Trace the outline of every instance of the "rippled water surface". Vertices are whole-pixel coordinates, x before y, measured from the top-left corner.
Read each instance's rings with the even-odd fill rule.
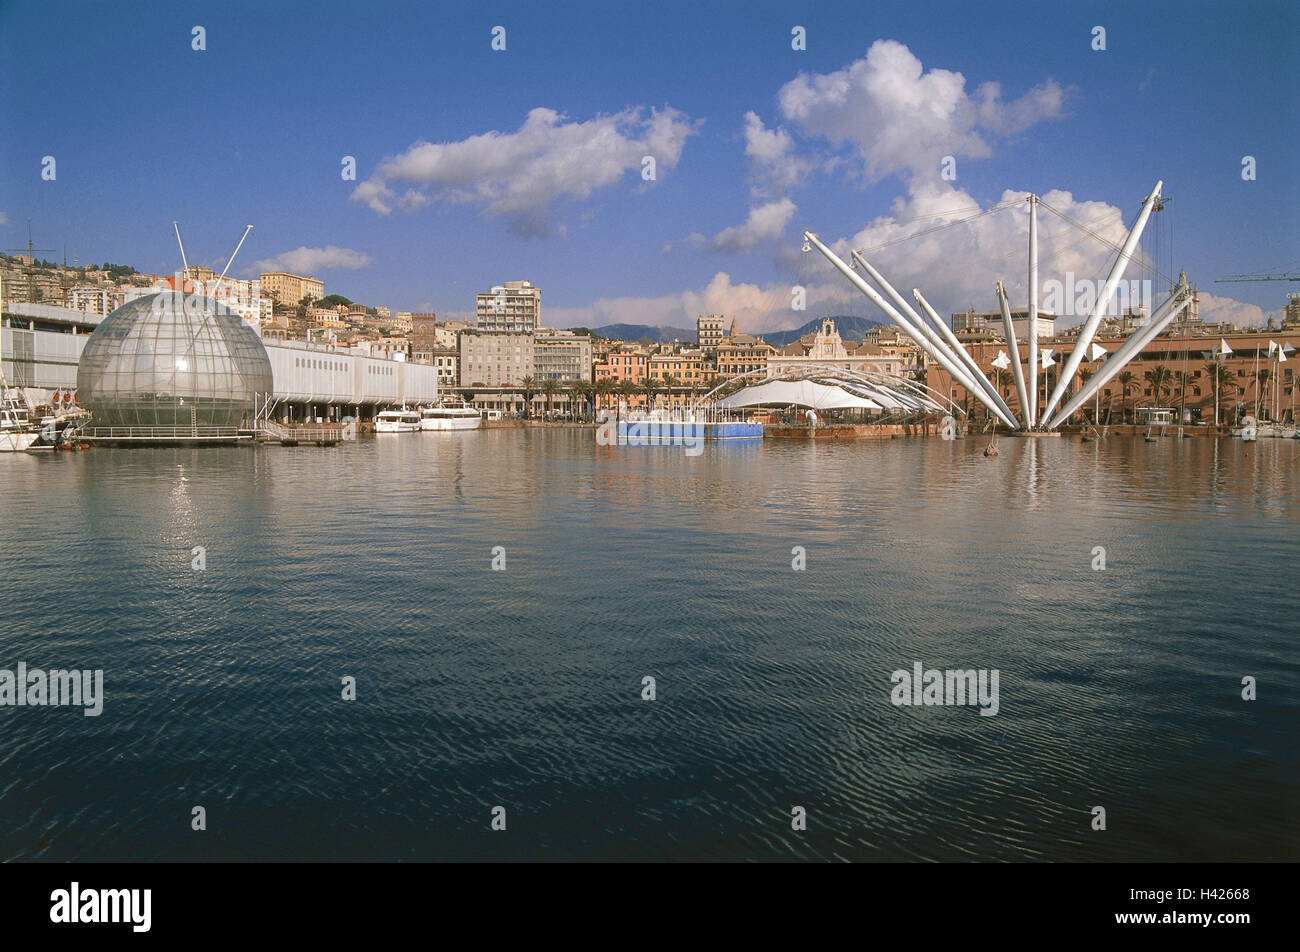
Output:
[[[98,719],[68,708],[0,707],[0,860],[804,859],[835,860],[1297,860],[1300,717],[1297,604],[1298,442],[1006,440],[990,461],[980,441],[903,440],[819,445],[773,441],[709,446],[696,458],[670,447],[601,447],[582,429],[391,435],[335,448],[97,450],[58,458],[0,455],[0,667],[103,668],[107,701]],[[891,671],[925,667],[999,669],[1000,709],[990,718],[973,707],[897,707],[890,703]],[[791,807],[807,808],[807,832],[791,831]],[[1258,701],[1242,701],[1242,677],[1258,678]],[[190,830],[192,806],[206,807],[208,830]],[[207,570],[191,570],[191,546],[205,546]],[[495,805],[508,811],[504,833],[488,827]],[[356,677],[357,700],[340,699],[342,677]],[[1091,830],[1093,806],[1106,807],[1107,830]],[[806,549],[807,571],[791,570],[794,546]],[[656,678],[656,700],[642,700],[642,677]],[[495,546],[505,548],[506,571],[490,570]],[[1094,546],[1105,546],[1106,570],[1093,570]]]

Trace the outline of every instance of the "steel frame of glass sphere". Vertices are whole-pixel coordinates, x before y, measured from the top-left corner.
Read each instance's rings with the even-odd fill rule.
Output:
[[[253,416],[257,400],[272,390],[271,364],[259,336],[237,313],[211,299],[174,291],[164,291],[131,301],[109,314],[91,335],[80,357],[77,380],[79,403],[91,410],[95,428],[240,427]]]

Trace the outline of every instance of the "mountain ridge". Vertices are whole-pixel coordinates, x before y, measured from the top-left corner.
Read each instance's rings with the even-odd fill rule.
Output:
[[[837,330],[844,339],[859,339],[872,327],[881,326],[884,322],[851,315],[827,315],[811,320],[799,328],[761,332],[755,335],[760,337],[778,349],[806,334],[811,333],[819,329],[823,320],[829,319],[835,321]],[[646,338],[658,343],[670,343],[675,340],[684,343],[693,343],[696,338],[696,330],[662,325],[658,326],[620,323],[591,328],[594,335],[631,342]]]

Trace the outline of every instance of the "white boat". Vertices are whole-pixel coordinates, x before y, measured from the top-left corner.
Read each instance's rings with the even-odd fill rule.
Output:
[[[28,411],[5,386],[0,377],[0,452],[23,452],[30,448],[40,437],[40,429],[32,424],[28,416]]]
[[[17,398],[15,391],[10,388],[2,370],[2,361],[3,353],[0,349],[0,452],[22,452],[27,450],[40,438],[40,427],[32,424],[27,406]]]
[[[1295,439],[1300,438],[1300,433],[1295,426],[1283,424],[1275,423],[1271,424],[1260,424],[1257,428],[1257,437],[1264,438]]]
[[[471,430],[481,427],[482,418],[478,410],[463,404],[446,404],[420,410],[420,430],[427,431]]]
[[[396,410],[388,410],[380,412],[376,418],[376,433],[384,433],[418,432],[421,427],[420,414],[413,410],[403,408]]]

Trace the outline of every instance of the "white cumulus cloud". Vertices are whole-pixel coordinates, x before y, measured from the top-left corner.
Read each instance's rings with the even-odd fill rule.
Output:
[[[1015,100],[1004,102],[998,83],[983,83],[972,96],[961,73],[939,68],[926,69],[906,45],[894,40],[876,40],[865,56],[832,74],[802,74],[782,87],[777,96],[782,116],[806,135],[823,137],[835,146],[849,146],[861,164],[861,173],[871,181],[896,173],[909,177],[937,174],[942,156],[981,158],[992,154],[987,135],[1012,135],[1063,112],[1064,90],[1051,79]]]
[[[548,323],[563,327],[579,326],[594,327],[617,323],[645,324],[693,328],[698,315],[718,312],[736,320],[740,329],[747,331],[779,330],[800,326],[819,315],[836,312],[850,297],[851,288],[828,282],[806,286],[807,310],[793,311],[792,285],[788,282],[773,282],[761,285],[747,282],[734,283],[729,273],[720,270],[702,287],[655,297],[602,298],[584,307],[550,307],[546,309]],[[853,311],[863,312],[859,304]]]
[[[934,195],[942,201],[951,201],[956,190],[939,175],[943,157],[986,157],[991,154],[990,139],[1018,133],[1045,119],[1061,115],[1065,92],[1050,79],[1015,100],[1005,102],[999,82],[986,82],[969,94],[963,74],[939,68],[927,70],[906,45],[889,39],[873,42],[865,56],[830,74],[802,74],[781,87],[776,97],[781,116],[788,126],[769,128],[753,109],[744,114],[744,137],[753,205],[745,222],[707,239],[695,233],[685,240],[694,247],[737,252],[748,251],[781,234],[796,209],[786,192],[806,183],[811,173],[847,167],[851,178],[873,180],[900,174],[912,197],[902,205],[931,206],[920,184],[935,183]]]
[[[760,205],[751,209],[745,222],[722,230],[712,239],[711,246],[715,251],[738,252],[748,251],[760,244],[780,236],[798,208],[795,203],[786,197],[778,200]]]
[[[1267,311],[1257,305],[1239,301],[1231,298],[1214,295],[1201,291],[1198,295],[1199,315],[1202,321],[1209,323],[1229,323],[1244,327],[1265,325],[1270,317],[1281,318],[1283,308]]]
[[[781,128],[768,130],[759,116],[751,110],[745,114],[745,152],[750,162],[752,186],[756,194],[775,194],[801,183],[816,166],[815,161],[797,154],[795,141],[788,131]]]
[[[257,261],[253,267],[258,271],[287,271],[298,274],[311,275],[318,271],[333,269],[356,270],[368,267],[372,262],[371,256],[361,252],[331,245],[324,248],[310,248],[303,246],[267,259]]]
[[[351,197],[381,214],[389,214],[395,206],[411,211],[438,200],[477,206],[488,214],[505,217],[512,232],[524,236],[548,235],[553,205],[563,199],[580,200],[634,172],[640,183],[644,156],[654,158],[656,179],[663,171],[675,168],[695,125],[676,109],[630,109],[584,121],[571,121],[553,109],[533,108],[520,128],[513,132],[491,131],[455,142],[437,143],[418,141],[403,152],[382,162],[370,178],[357,186]]]

